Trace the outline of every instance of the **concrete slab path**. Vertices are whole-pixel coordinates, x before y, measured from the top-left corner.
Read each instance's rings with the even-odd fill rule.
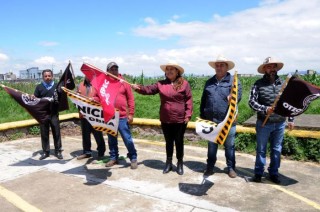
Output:
[[[280,171],[282,182],[279,186],[268,181],[267,174],[262,183],[250,182],[253,175],[254,156],[240,153],[236,154],[238,178],[230,179],[225,170],[224,150],[218,150],[218,159],[214,175],[207,178],[202,177],[206,164],[207,148],[185,146],[184,170],[185,174],[181,176],[176,173],[175,169],[167,174],[162,174],[165,158],[165,143],[135,139],[138,155],[139,164],[138,169],[132,170],[128,159],[120,161],[120,164],[107,169],[103,163],[95,163],[94,159],[77,160],[76,156],[82,153],[81,137],[63,137],[64,160],[57,160],[53,155],[42,161],[38,160],[41,147],[40,138],[33,138],[0,143],[0,211],[132,211],[191,211],[195,212],[212,211],[320,211],[320,168],[319,164],[283,160]],[[122,141],[119,141],[120,155],[126,155],[127,151],[124,146]],[[94,142],[92,150],[96,148]]]

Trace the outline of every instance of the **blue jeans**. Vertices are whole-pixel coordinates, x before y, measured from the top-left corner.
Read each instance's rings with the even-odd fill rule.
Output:
[[[269,175],[278,175],[278,170],[280,166],[281,154],[283,138],[284,136],[285,122],[275,123],[266,123],[264,127],[262,127],[263,121],[257,119],[256,126],[256,134],[257,140],[256,155],[256,159],[255,164],[254,173],[259,175],[263,175],[264,171],[264,167],[266,164],[267,144],[270,139],[270,164],[268,169]]]
[[[126,155],[128,156],[130,160],[136,160],[137,158],[137,154],[133,141],[131,134],[130,128],[128,123],[127,118],[120,118],[119,121],[118,131],[120,134],[129,153]],[[116,137],[108,134],[108,140],[110,159],[113,160],[117,160],[119,156],[118,143],[117,135]]]
[[[236,126],[232,126],[226,139],[224,144],[225,150],[226,164],[229,172],[230,169],[235,169],[235,163],[236,165],[235,158],[235,145],[234,143],[236,131]],[[210,141],[208,143],[208,152],[207,157],[208,155],[207,164],[207,168],[212,170],[215,165],[217,158],[217,156],[218,144],[217,144]]]

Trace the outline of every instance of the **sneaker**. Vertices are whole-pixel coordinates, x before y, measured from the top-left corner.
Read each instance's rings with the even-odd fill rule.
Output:
[[[77,158],[77,160],[81,160],[86,158],[90,158],[92,156],[88,154],[81,154],[83,155],[79,155]]]
[[[253,178],[253,181],[259,183],[261,183],[262,182],[261,177],[262,179],[262,175],[256,174],[255,175]]]
[[[137,169],[138,167],[138,165],[137,160],[131,160],[131,169]]]
[[[110,160],[110,161],[106,163],[105,167],[111,167],[117,164],[118,164],[118,160]]]
[[[237,177],[237,173],[232,169],[230,169],[228,175],[230,178],[236,178]]]
[[[270,180],[276,184],[280,184],[282,182],[279,180],[279,176],[277,175],[271,175],[270,178]]]
[[[213,172],[213,168],[207,168],[204,173],[204,176],[208,176],[213,175],[214,171]]]

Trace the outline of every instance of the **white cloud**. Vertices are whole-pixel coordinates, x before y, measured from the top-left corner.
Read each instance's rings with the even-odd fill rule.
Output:
[[[172,58],[182,63],[181,65],[191,72],[211,73],[210,67],[206,63],[221,53],[234,60],[239,73],[255,73],[258,66],[267,56],[271,56],[281,59],[285,64],[283,72],[298,70],[314,69],[320,70],[320,63],[317,56],[320,51],[319,39],[320,37],[320,1],[316,0],[301,1],[297,0],[275,1],[267,0],[269,1],[263,1],[259,7],[242,11],[229,16],[221,17],[215,13],[212,21],[207,23],[205,22],[194,21],[185,23],[174,21],[162,24],[154,22],[150,25],[148,21],[146,26],[139,26],[133,31],[137,35],[162,40],[179,37],[179,46],[171,49],[160,49],[153,57],[160,59],[168,59]]]
[[[31,62],[25,62],[24,65],[37,65],[40,69],[54,66],[55,70],[63,70],[71,59],[76,75],[82,75],[80,68],[84,61],[104,70],[109,62],[114,61],[119,64],[120,73],[139,75],[143,69],[145,76],[158,76],[163,74],[159,67],[163,63],[174,60],[184,68],[186,74],[214,74],[214,70],[208,65],[208,61],[214,60],[218,54],[223,54],[235,62],[238,73],[257,73],[257,68],[267,56],[272,56],[284,62],[284,67],[282,73],[298,70],[312,69],[320,71],[320,61],[317,56],[320,51],[320,0],[263,0],[258,7],[232,13],[226,17],[219,14],[212,14],[212,19],[208,22],[198,21],[182,22],[179,15],[173,14],[166,23],[161,23],[154,17],[146,17],[143,25],[136,27],[133,31],[135,35],[161,41],[166,44],[170,44],[170,47],[152,50],[141,48],[138,53],[103,55],[97,56],[88,53],[78,52],[76,56],[61,61],[49,56],[39,58]],[[0,61],[3,61],[4,55],[0,53]],[[117,33],[121,35],[122,31]]]
[[[41,57],[37,59],[34,60],[34,63],[38,65],[46,65],[51,66],[51,65],[56,63],[56,61],[54,57],[46,56],[42,56],[44,57]]]
[[[59,44],[58,42],[48,41],[43,41],[39,42],[40,47],[41,46],[48,47],[60,45]]]
[[[4,62],[8,60],[9,60],[9,58],[6,54],[2,53],[0,53],[0,62]]]

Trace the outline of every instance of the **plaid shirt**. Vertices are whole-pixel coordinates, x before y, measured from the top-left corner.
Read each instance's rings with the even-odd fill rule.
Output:
[[[259,103],[258,99],[259,95],[259,90],[255,83],[254,85],[251,89],[249,99],[249,106],[254,110],[258,112],[264,112],[266,115],[267,111],[267,108],[270,107]],[[277,78],[274,83],[275,86],[281,85],[281,83],[282,83],[280,78]],[[288,122],[293,122],[294,120],[294,118],[292,117],[288,117]]]

